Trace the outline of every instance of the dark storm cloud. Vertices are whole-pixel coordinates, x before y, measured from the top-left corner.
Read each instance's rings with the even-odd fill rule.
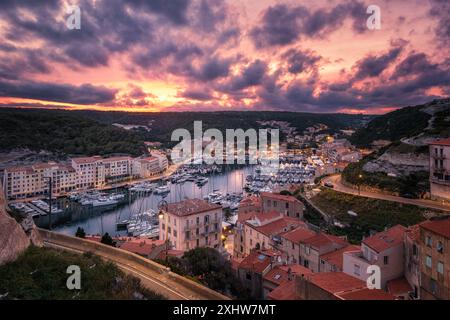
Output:
[[[315,11],[310,11],[307,7],[301,6],[292,6],[284,4],[279,4],[270,7],[264,12],[259,26],[254,27],[251,31],[250,34],[254,43],[257,48],[262,48],[281,45],[288,45],[304,37],[322,37],[342,26],[345,20],[350,17],[353,21],[353,28],[358,32],[362,32],[365,30],[366,8],[360,1],[348,1],[347,2],[339,4],[331,9],[319,9]]]
[[[429,13],[431,17],[437,20],[437,25],[435,29],[435,33],[437,38],[446,51],[448,50],[450,45],[450,5],[448,0],[430,0],[431,6]]]
[[[204,90],[198,89],[187,89],[178,96],[192,100],[205,101],[209,100],[213,98],[212,94],[207,90],[203,89]]]
[[[391,79],[396,79],[403,76],[408,76],[420,74],[424,72],[428,72],[433,71],[438,69],[438,64],[433,64],[429,61],[427,56],[423,53],[412,53],[398,64],[395,69]]]
[[[355,67],[357,71],[353,78],[356,80],[361,80],[370,77],[374,77],[378,76],[389,66],[394,62],[402,51],[402,47],[395,47],[390,49],[387,53],[380,55],[371,55],[366,57],[362,59],[357,62]]]
[[[321,57],[310,51],[306,50],[301,50],[292,48],[294,49],[290,49],[282,55],[282,59],[286,60],[288,64],[288,70],[290,73],[297,74],[304,72],[310,71],[317,68],[317,64],[321,59]]]
[[[266,73],[267,69],[267,64],[260,60],[256,60],[244,69],[240,75],[232,79],[230,85],[230,89],[233,91],[239,91],[253,86],[260,85]]]
[[[212,57],[206,60],[206,61],[201,67],[199,71],[197,71],[195,77],[202,81],[209,81],[228,76],[230,67],[232,63],[231,59],[220,58],[216,56],[217,57]]]
[[[94,86],[89,84],[85,84],[78,86],[67,84],[59,84],[28,81],[0,81],[0,97],[12,97],[51,101],[78,104],[92,104],[110,102],[115,98],[116,90],[109,89],[101,86]]]
[[[40,50],[35,50],[21,49],[20,54],[18,54],[18,49],[12,46],[7,49],[11,53],[0,60],[0,78],[11,79],[19,79],[23,75],[27,73],[48,73],[51,69],[44,57],[40,55]]]

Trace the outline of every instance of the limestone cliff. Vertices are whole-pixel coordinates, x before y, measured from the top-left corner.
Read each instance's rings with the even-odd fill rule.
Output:
[[[11,261],[15,260],[30,244],[30,240],[20,224],[17,223],[14,219],[10,217],[6,211],[5,206],[6,205],[2,187],[0,183],[0,265],[5,263]]]

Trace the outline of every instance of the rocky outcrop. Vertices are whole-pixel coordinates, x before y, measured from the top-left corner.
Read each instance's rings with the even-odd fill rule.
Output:
[[[30,244],[30,240],[20,224],[19,224],[12,218],[8,214],[5,207],[6,205],[1,184],[0,185],[0,265],[5,263],[16,259]]]

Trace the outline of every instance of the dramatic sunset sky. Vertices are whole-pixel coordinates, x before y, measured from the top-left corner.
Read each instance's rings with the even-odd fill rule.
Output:
[[[127,0],[72,0],[68,1],[38,0],[0,0],[0,107],[32,107],[142,111],[278,110],[282,111],[383,113],[398,107],[418,104],[450,94],[450,0],[350,0],[346,1],[330,0]],[[373,3],[381,8],[382,20],[381,30],[370,30],[366,27],[367,7]],[[69,30],[66,26],[66,6],[75,4],[81,8],[81,30]]]

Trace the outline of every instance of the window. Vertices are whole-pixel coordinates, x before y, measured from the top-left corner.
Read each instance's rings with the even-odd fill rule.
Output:
[[[414,243],[413,248],[413,255],[416,256],[417,254],[417,247]]]
[[[286,209],[289,209],[289,203],[286,203]]]
[[[360,276],[360,266],[355,264],[354,267],[354,274],[358,276]]]
[[[437,272],[443,275],[444,273],[444,266],[443,262],[438,262],[437,267]]]
[[[274,207],[277,207],[277,201],[274,201]]]
[[[305,247],[305,251],[307,255],[310,255],[310,247]]]
[[[251,273],[247,272],[246,274],[246,278],[247,280],[251,280],[252,278]]]
[[[389,256],[385,256],[383,257],[384,265],[388,265],[389,263]]]
[[[443,245],[443,244],[440,240],[437,245],[437,250],[439,253],[443,253],[443,248],[444,250]]]
[[[428,268],[432,268],[432,260],[431,256],[426,256],[426,260],[425,263]]]
[[[428,247],[432,247],[432,238],[430,236],[426,236],[426,244]]]
[[[173,236],[176,237],[177,237],[177,230],[174,230],[173,232]]]

